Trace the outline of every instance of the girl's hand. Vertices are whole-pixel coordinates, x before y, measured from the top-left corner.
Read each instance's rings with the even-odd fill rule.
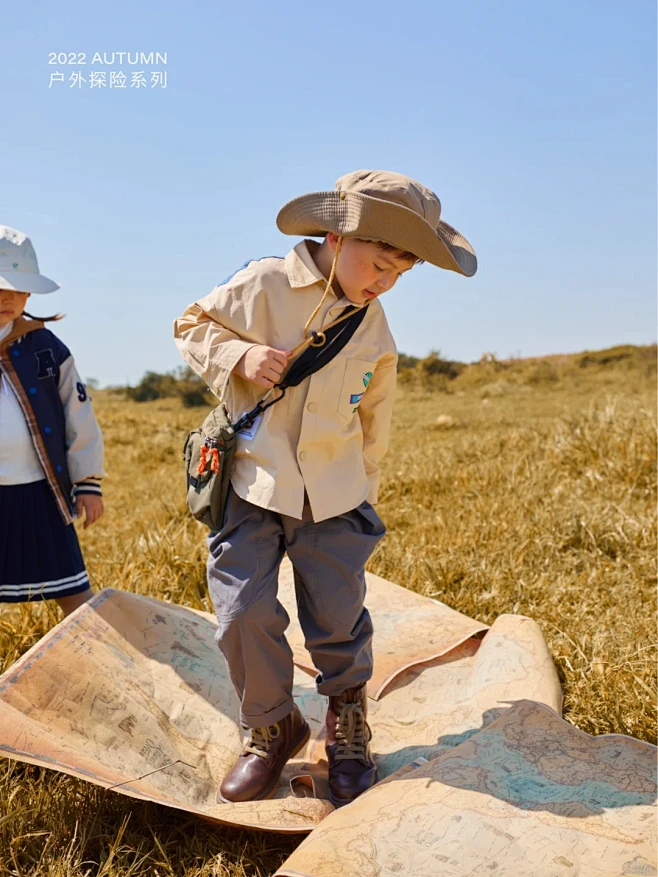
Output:
[[[234,368],[235,373],[247,380],[269,389],[280,380],[281,376],[287,365],[292,351],[283,351],[264,345],[258,345],[249,348]]]
[[[83,494],[76,497],[76,508],[77,516],[82,518],[83,509],[86,514],[84,525],[85,530],[91,525],[100,519],[104,512],[103,500],[100,496],[91,494]]]

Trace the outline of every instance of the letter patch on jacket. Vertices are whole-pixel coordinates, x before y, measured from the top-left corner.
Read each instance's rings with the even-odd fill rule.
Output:
[[[365,393],[365,389],[364,391],[358,394],[351,394],[350,399],[350,404],[357,406],[353,409],[353,413],[357,412],[358,405],[362,399]],[[362,375],[363,384],[366,389],[369,384],[372,377],[372,372],[367,372]]]
[[[56,377],[57,373],[57,363],[52,348],[34,352],[37,360],[37,373],[39,379],[44,379],[50,377]]]

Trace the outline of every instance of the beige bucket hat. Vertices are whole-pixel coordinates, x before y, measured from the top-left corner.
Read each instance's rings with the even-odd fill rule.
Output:
[[[332,232],[345,237],[356,237],[368,240],[385,242],[439,267],[456,272],[468,277],[473,276],[477,269],[477,258],[471,245],[460,233],[441,219],[441,203],[436,194],[415,180],[398,173],[387,171],[359,170],[340,177],[335,184],[335,190],[311,193],[293,199],[282,208],[277,217],[277,225],[281,232],[290,235],[316,237]]]

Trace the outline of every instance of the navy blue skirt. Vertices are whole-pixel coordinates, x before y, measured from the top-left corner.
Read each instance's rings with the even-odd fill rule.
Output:
[[[74,525],[65,525],[46,479],[26,484],[12,485],[0,485],[0,601],[10,603],[59,598],[79,593],[90,587],[80,547]]]

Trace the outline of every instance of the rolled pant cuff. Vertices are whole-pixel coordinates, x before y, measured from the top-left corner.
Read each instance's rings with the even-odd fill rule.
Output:
[[[338,696],[348,689],[352,688],[356,688],[368,682],[372,676],[372,671],[359,674],[349,679],[337,680],[321,681],[321,677],[316,677],[317,690],[319,694],[328,697]]]
[[[246,715],[241,712],[241,723],[243,728],[247,729],[251,729],[263,727],[268,727],[280,721],[293,711],[295,701],[291,698],[282,704],[264,714],[256,715]]]

